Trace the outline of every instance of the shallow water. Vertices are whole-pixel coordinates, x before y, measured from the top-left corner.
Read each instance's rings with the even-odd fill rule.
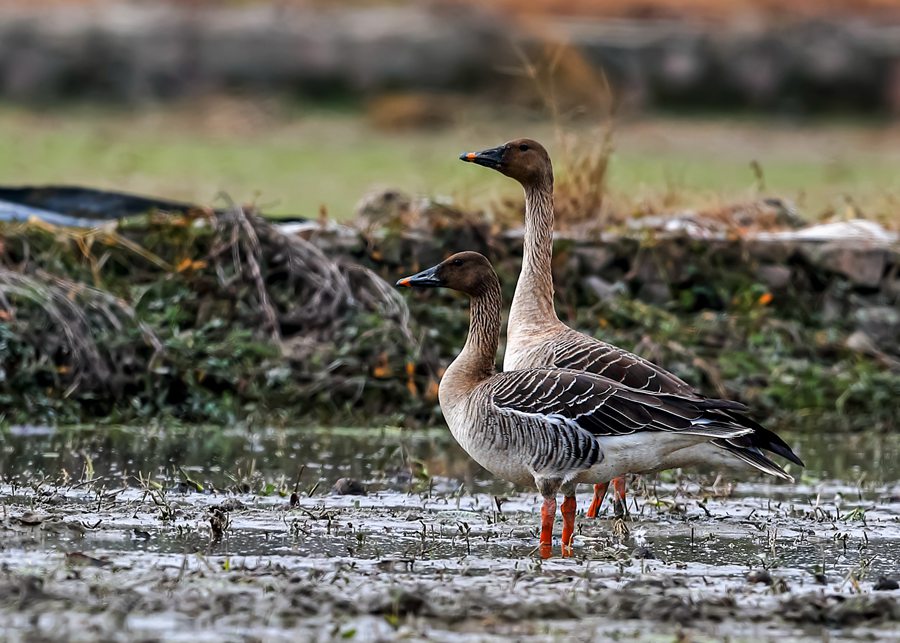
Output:
[[[470,484],[473,490],[500,491],[510,487],[495,481],[470,460],[445,429],[413,431],[390,428],[378,429],[344,428],[323,429],[305,428],[247,430],[205,426],[175,427],[68,427],[60,428],[21,426],[13,427],[0,445],[0,477],[25,475],[55,479],[63,472],[78,479],[89,465],[95,475],[121,479],[140,474],[171,483],[180,468],[222,490],[254,475],[271,480],[284,476],[294,484],[298,472],[304,485],[318,481],[328,485],[343,476],[367,481],[379,488],[403,488],[415,477],[439,476]],[[900,431],[880,434],[814,434],[784,435],[808,465],[803,470],[793,467],[792,474],[807,481],[834,480],[864,484],[900,480]]]
[[[654,639],[687,630],[696,636],[744,640],[833,636],[895,638],[900,616],[900,591],[875,591],[878,578],[900,574],[900,436],[819,436],[789,440],[809,465],[794,485],[754,478],[737,483],[713,477],[666,474],[631,482],[629,535],[606,512],[596,521],[579,516],[574,558],[542,561],[535,556],[539,497],[492,479],[467,459],[446,431],[270,429],[252,432],[211,428],[16,428],[3,438],[0,467],[3,520],[0,524],[0,616],[18,636],[64,633],[70,638],[161,636],[197,640],[379,638],[566,639],[623,636]],[[334,495],[331,485],[342,476],[362,480],[370,490],[366,496]],[[578,501],[582,512],[591,499],[586,486]]]

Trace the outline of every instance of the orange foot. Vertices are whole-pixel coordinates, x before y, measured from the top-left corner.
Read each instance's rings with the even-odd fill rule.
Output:
[[[619,519],[628,519],[628,513],[626,495],[626,479],[623,477],[617,477],[612,482],[614,489],[614,515]]]
[[[585,515],[589,518],[596,518],[608,488],[610,482],[599,484],[594,484],[594,495],[590,506]]]
[[[563,522],[562,539],[562,557],[568,557],[573,555],[572,542],[574,535],[574,531],[575,517],[577,505],[575,496],[566,496],[561,506],[561,510]]]
[[[545,497],[541,511],[540,555],[542,559],[550,558],[552,554],[552,534],[557,505],[555,497]]]

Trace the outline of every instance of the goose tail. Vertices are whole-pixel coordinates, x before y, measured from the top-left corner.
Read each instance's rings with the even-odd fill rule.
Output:
[[[794,482],[794,478],[781,467],[762,453],[755,449],[751,448],[744,448],[736,447],[726,442],[726,447],[733,456],[741,460],[752,467],[764,473],[790,482]]]
[[[775,433],[765,428],[747,416],[736,412],[726,412],[726,415],[734,422],[742,426],[748,427],[753,429],[752,434],[748,436],[747,440],[754,447],[758,449],[764,449],[784,458],[797,465],[805,467],[804,463],[796,454],[786,442]]]

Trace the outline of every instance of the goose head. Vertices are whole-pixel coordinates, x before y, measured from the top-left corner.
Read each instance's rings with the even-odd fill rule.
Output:
[[[500,146],[477,152],[464,153],[459,156],[460,160],[473,163],[497,170],[503,174],[518,181],[524,186],[536,185],[548,182],[552,185],[552,164],[548,153],[542,145],[533,139],[523,138],[510,141]]]
[[[498,278],[489,260],[480,253],[469,251],[452,255],[439,264],[414,275],[398,280],[396,286],[422,288],[437,287],[446,288],[462,292],[471,296],[479,296],[488,291],[490,286],[498,282]]]

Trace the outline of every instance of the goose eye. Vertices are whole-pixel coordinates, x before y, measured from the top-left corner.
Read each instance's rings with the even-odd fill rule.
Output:
[[[454,259],[451,263],[452,265],[457,266],[461,266],[463,263],[464,262],[460,259]]]
[[[519,145],[519,150],[523,152],[528,151],[529,147],[528,145],[523,143]]]

